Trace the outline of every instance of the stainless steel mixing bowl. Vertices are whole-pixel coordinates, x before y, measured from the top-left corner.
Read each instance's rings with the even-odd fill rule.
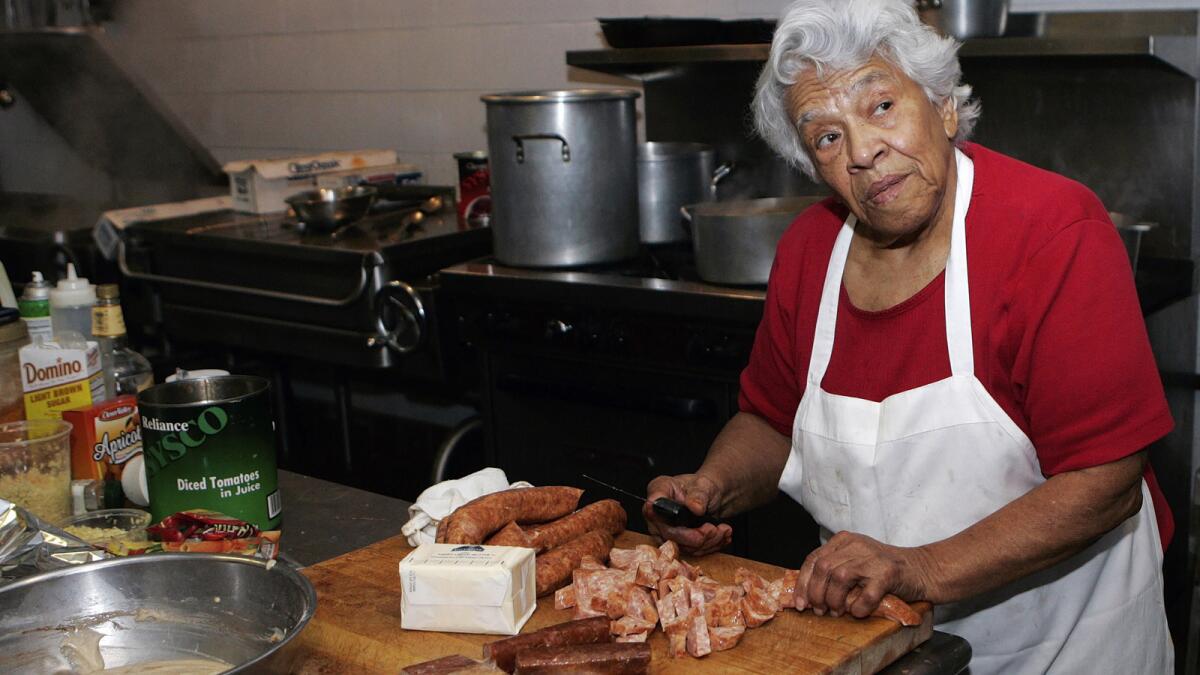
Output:
[[[320,188],[299,193],[288,197],[285,201],[290,206],[296,217],[306,228],[320,232],[327,231],[359,220],[367,214],[379,193],[376,187],[364,185],[357,185],[338,188]]]
[[[262,561],[232,556],[197,554],[152,554],[103,561],[37,575],[0,588],[0,673],[65,673],[79,668],[78,657],[70,658],[71,649],[63,650],[64,640],[86,628],[100,635],[99,647],[106,669],[154,661],[203,658],[216,659],[232,664],[236,673],[264,660],[299,632],[311,618],[316,608],[316,594],[309,580],[282,562],[271,567]]]

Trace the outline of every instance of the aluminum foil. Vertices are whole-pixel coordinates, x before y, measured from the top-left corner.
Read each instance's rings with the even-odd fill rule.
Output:
[[[93,547],[82,540],[44,522],[25,509],[0,498],[0,586],[37,573],[104,559],[110,557],[106,551]]]

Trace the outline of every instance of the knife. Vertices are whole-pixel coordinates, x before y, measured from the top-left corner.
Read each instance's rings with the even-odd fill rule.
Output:
[[[719,522],[707,516],[697,516],[685,505],[666,497],[660,497],[651,503],[653,511],[669,525],[675,527],[696,528],[705,523],[715,523]],[[628,496],[642,502],[650,503],[648,499],[613,485],[606,483],[586,474],[581,474],[582,477],[599,484],[618,493]]]

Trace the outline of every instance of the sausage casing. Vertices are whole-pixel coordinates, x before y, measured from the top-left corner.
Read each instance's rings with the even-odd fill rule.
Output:
[[[588,505],[570,514],[551,522],[534,527],[527,533],[533,547],[540,551],[545,551],[571,540],[589,531],[604,531],[615,536],[619,534],[626,528],[627,514],[618,501],[611,499],[605,499]]]
[[[498,668],[509,673],[513,672],[518,653],[531,648],[570,645],[603,643],[611,641],[610,624],[606,617],[594,617],[586,619],[564,622],[529,633],[488,643],[483,646],[483,658],[493,660]]]
[[[648,672],[651,659],[651,648],[648,643],[612,643],[534,648],[522,651],[517,655],[516,668],[517,675],[557,673],[582,673],[612,675],[640,675]]]
[[[537,555],[535,564],[537,597],[541,597],[556,590],[570,581],[573,571],[580,566],[583,557],[589,555],[601,561],[606,560],[613,543],[612,536],[605,532],[592,531],[543,553]]]
[[[448,516],[444,532],[439,532],[438,543],[465,544],[481,544],[490,535],[510,522],[525,523],[543,522],[559,518],[575,510],[582,493],[581,489],[564,486],[549,486],[506,490],[482,496],[460,507]]]

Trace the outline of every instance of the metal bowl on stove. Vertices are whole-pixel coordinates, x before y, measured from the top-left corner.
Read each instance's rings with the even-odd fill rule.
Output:
[[[374,186],[357,185],[338,188],[320,188],[299,193],[288,197],[285,201],[291,208],[297,220],[307,228],[317,231],[327,231],[363,218],[369,211],[379,192]]]
[[[85,672],[131,666],[130,672],[140,672],[148,663],[186,659],[214,659],[231,665],[229,672],[240,672],[265,660],[304,628],[316,609],[316,595],[310,582],[289,566],[240,557],[202,554],[148,554],[75,566],[29,577],[0,588],[0,673]]]

